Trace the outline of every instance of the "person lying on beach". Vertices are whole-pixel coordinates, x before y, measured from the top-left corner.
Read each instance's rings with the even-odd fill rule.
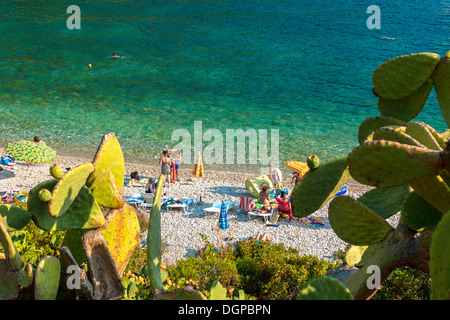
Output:
[[[255,238],[255,240],[260,241],[270,241],[271,239],[268,235],[267,233],[261,234],[263,233],[259,232],[258,233]]]
[[[287,190],[283,190],[281,193],[280,198],[275,198],[275,199],[278,203],[278,211],[279,211],[282,218],[287,217],[289,217],[289,221],[291,221],[293,217],[291,204]]]
[[[127,187],[131,186],[135,186],[139,181],[139,176],[137,171],[130,173],[130,178],[131,178],[127,185],[126,185]]]

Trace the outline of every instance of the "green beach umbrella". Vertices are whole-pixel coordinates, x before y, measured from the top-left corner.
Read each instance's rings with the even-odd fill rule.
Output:
[[[5,152],[13,156],[15,161],[23,161],[31,163],[43,163],[54,162],[55,160],[56,151],[52,149],[44,144],[34,142],[30,141],[23,140],[16,142],[11,142],[6,145]]]

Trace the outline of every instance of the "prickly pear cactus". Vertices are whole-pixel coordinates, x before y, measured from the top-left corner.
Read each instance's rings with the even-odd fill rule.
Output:
[[[438,54],[426,53],[414,54],[391,59],[377,68],[373,75],[373,92],[378,98],[379,116],[370,117],[360,124],[358,134],[359,145],[345,158],[351,179],[373,188],[355,200],[349,196],[333,197],[329,203],[329,221],[337,236],[351,245],[344,260],[357,271],[350,274],[343,272],[346,276],[343,282],[355,299],[370,299],[377,289],[367,286],[371,265],[380,267],[380,284],[397,268],[407,266],[431,274],[432,299],[450,299],[449,254],[450,170],[450,129],[440,133],[426,123],[413,120],[425,106],[432,86],[434,87],[442,115],[448,126],[450,122],[450,80],[450,51],[442,60]],[[398,225],[391,225],[387,219],[397,213],[400,218]],[[297,190],[305,195],[315,190],[310,187]],[[318,179],[309,183],[321,183]]]
[[[300,293],[297,297],[297,300],[354,300],[354,299],[351,293],[342,283],[335,279],[331,277],[327,276],[322,276],[322,277],[309,281],[304,287]]]
[[[40,261],[37,267],[35,277],[35,285],[34,289],[35,295],[35,300],[55,300],[57,295],[59,284],[61,268],[60,261],[56,258],[51,256],[47,256]]]

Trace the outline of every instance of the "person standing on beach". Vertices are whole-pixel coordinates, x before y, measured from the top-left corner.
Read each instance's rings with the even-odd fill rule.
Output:
[[[167,149],[163,151],[163,156],[159,159],[159,163],[161,166],[161,174],[165,175],[164,186],[165,188],[165,183],[167,179],[169,187],[171,186],[170,181],[171,165],[170,167],[172,161],[170,157],[169,158],[169,153]]]
[[[180,181],[179,176],[179,164],[181,161],[182,154],[181,150],[175,149],[169,149],[168,151],[170,156],[172,159],[173,164],[172,168],[173,172],[173,182],[177,181],[179,182]]]

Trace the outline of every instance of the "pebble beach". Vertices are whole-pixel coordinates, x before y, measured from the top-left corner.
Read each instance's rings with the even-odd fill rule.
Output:
[[[248,214],[239,210],[228,212],[229,229],[225,230],[218,229],[219,213],[207,214],[202,209],[210,207],[215,200],[228,200],[239,202],[240,196],[249,196],[244,182],[255,174],[248,174],[218,171],[205,171],[204,177],[194,179],[190,169],[180,169],[180,181],[170,187],[166,187],[162,190],[167,196],[178,198],[184,197],[193,198],[201,197],[202,203],[191,207],[188,213],[179,210],[161,211],[161,237],[163,244],[162,258],[168,266],[179,260],[186,258],[204,246],[202,235],[210,242],[218,247],[254,237],[260,232],[267,233],[273,243],[282,243],[286,247],[297,249],[301,255],[310,255],[327,260],[331,260],[335,252],[348,246],[333,232],[328,219],[328,204],[307,217],[320,218],[324,226],[306,225],[297,220],[280,219],[277,226],[267,226],[261,217],[249,218]],[[0,191],[29,191],[40,182],[50,179],[49,168],[51,164],[46,164],[28,167],[26,163],[17,162],[15,166],[2,166],[0,173]],[[138,171],[141,178],[158,177],[160,173],[160,166],[150,166],[132,163],[125,163],[125,180],[132,171]],[[55,160],[63,169],[74,167],[81,164],[92,161],[92,159],[80,158],[57,155]],[[367,191],[370,187],[362,185],[351,179],[348,183],[348,190],[347,195],[357,198]],[[124,188],[125,196],[130,196],[137,193],[144,192],[144,187],[133,186]],[[395,215],[388,220],[394,227],[398,222],[398,217]],[[285,186],[292,191],[293,185],[290,181],[283,181]],[[145,246],[146,230],[142,230],[142,242]],[[145,211],[138,208],[137,211],[145,216],[149,211]],[[0,153],[4,155],[4,149],[0,149]]]

